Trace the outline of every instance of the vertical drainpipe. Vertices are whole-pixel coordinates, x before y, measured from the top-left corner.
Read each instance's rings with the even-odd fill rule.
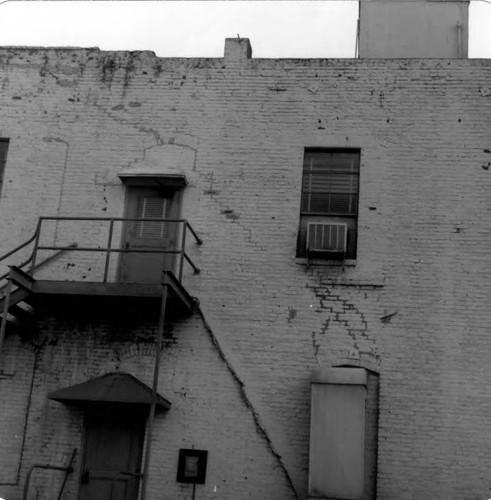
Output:
[[[163,337],[164,323],[168,290],[167,291],[168,285],[163,283],[160,315],[158,329],[158,333],[154,369],[152,388],[152,399],[148,419],[148,425],[146,445],[141,494],[141,500],[145,500],[148,480],[148,473],[150,461],[151,449],[151,444],[153,433],[157,395],[159,372],[160,369],[161,353]]]
[[[456,24],[457,28],[457,37],[458,53],[458,57],[462,59],[463,51],[462,42],[463,38],[462,33],[463,29],[463,25],[459,20]]]

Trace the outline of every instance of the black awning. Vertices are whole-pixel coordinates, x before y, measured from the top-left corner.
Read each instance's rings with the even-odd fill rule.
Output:
[[[90,403],[121,403],[139,405],[150,405],[152,401],[152,389],[132,375],[127,373],[119,372],[114,372],[65,388],[57,390],[48,394],[48,398],[67,404],[73,404],[86,405]],[[171,407],[171,403],[163,397],[157,394],[156,405],[161,408],[167,410]]]
[[[127,185],[132,186],[157,187],[163,187],[179,189],[184,187],[188,184],[185,175],[179,174],[153,173],[145,173],[137,172],[123,171],[117,174],[122,182]]]

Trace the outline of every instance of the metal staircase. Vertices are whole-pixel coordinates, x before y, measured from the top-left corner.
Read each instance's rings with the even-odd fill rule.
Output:
[[[147,424],[147,442],[151,443],[155,411],[159,396],[157,390],[165,320],[169,318],[182,318],[193,314],[196,309],[197,299],[193,298],[182,284],[184,263],[188,263],[196,275],[200,271],[186,252],[186,234],[191,234],[198,246],[203,242],[185,219],[147,218],[90,218],[40,217],[34,235],[28,240],[0,258],[0,264],[9,263],[9,271],[0,277],[0,362],[2,351],[2,346],[6,333],[20,327],[24,332],[29,322],[35,320],[34,312],[41,315],[45,307],[53,307],[60,311],[67,307],[80,307],[81,303],[94,305],[102,302],[116,314],[133,304],[145,302],[148,307],[158,313],[158,324],[152,393]],[[145,221],[176,225],[176,243],[172,246],[133,248],[118,244],[113,246],[115,224],[140,223]],[[126,281],[118,273],[118,265],[124,255],[129,253],[145,255],[159,254],[164,257],[154,271],[151,281],[139,280]],[[87,281],[83,275],[70,275],[67,271],[70,261],[64,267],[58,262],[44,272],[36,271],[65,252],[84,252],[81,262],[95,262],[97,273],[92,273]],[[58,243],[60,222],[70,223],[73,227],[79,222],[98,225],[96,235],[104,234],[104,224],[107,230],[106,241],[93,240],[81,231],[78,236],[81,244],[66,244],[72,238],[65,236],[65,243]],[[148,443],[146,447],[142,477],[141,497],[145,499],[151,448]],[[67,467],[56,467],[49,465],[34,465],[29,472],[24,492],[24,498],[28,495],[30,475],[34,468],[46,468],[71,473],[74,453]],[[42,242],[43,221],[50,221],[56,225],[56,229],[48,233],[48,240],[55,243],[47,244]],[[169,254],[174,265],[166,266],[164,254]],[[44,260],[39,260],[39,252],[50,252]],[[69,235],[77,234],[76,228],[70,227]],[[90,260],[89,255],[99,255],[99,260]],[[113,255],[120,256],[118,261],[110,261]],[[17,258],[17,265],[12,265]]]
[[[1,313],[2,323],[2,328],[9,326],[15,326],[30,320],[33,315],[31,299],[32,299],[32,285],[34,281],[32,277],[17,267],[11,266],[8,274],[6,278],[7,282],[1,290],[2,294],[0,301],[0,309]],[[0,334],[0,338],[4,338],[1,336],[4,331]]]

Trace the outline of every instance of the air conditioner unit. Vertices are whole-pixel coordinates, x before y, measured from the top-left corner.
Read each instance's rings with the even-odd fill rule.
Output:
[[[307,237],[306,246],[307,252],[321,252],[344,253],[346,252],[347,242],[347,233],[348,227],[347,223],[308,223],[307,232]]]

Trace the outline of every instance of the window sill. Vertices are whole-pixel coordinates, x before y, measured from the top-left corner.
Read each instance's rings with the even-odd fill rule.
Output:
[[[314,265],[336,267],[356,267],[356,259],[335,260],[333,259],[308,259],[304,257],[295,257],[295,263],[299,265],[310,265],[310,266]]]

